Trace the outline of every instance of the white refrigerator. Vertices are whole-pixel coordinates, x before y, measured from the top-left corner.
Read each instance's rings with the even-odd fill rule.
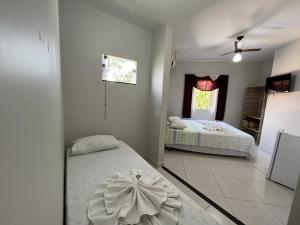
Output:
[[[270,180],[274,181],[291,188],[292,189],[296,188],[299,175],[300,171],[300,137],[288,134],[289,133],[279,132],[277,136],[275,147],[273,153],[272,159],[270,164],[267,176]]]

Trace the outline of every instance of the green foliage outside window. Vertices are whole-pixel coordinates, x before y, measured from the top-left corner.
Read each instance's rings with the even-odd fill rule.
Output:
[[[202,91],[198,89],[195,88],[194,90],[195,94],[195,99],[194,108],[197,109],[202,109],[209,110],[211,106],[212,96],[212,91]]]
[[[137,63],[136,61],[126,59],[109,55],[103,55],[102,63],[103,65],[103,80],[111,81],[116,82],[128,83],[132,84],[136,84]]]

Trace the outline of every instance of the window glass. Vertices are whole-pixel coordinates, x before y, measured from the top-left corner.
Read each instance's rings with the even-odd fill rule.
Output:
[[[194,109],[201,109],[210,110],[212,106],[213,95],[213,91],[202,91],[196,88],[194,88]]]
[[[132,60],[127,59],[103,54],[102,57],[102,80],[107,81],[126,83],[132,84],[136,84],[137,74],[137,62]]]

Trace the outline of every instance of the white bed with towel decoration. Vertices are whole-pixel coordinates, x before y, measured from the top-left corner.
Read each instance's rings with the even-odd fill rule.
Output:
[[[257,149],[254,138],[250,135],[223,122],[219,121],[197,120],[180,119],[179,117],[169,117],[169,122],[166,131],[166,135],[165,146],[171,148],[203,153],[224,155],[241,156],[252,158],[255,158]]]
[[[124,142],[120,141],[117,147],[107,141],[104,146],[98,141],[96,136],[90,140],[84,140],[82,145],[74,146],[66,152],[66,224],[71,225],[109,225],[128,224],[151,225],[218,225],[219,223],[212,217],[199,205],[182,192],[165,178]],[[101,149],[97,150],[97,144],[101,144]],[[103,140],[107,140],[106,136]],[[109,149],[105,148],[109,145]]]

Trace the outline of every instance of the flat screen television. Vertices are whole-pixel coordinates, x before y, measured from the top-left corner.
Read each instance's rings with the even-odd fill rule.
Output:
[[[265,87],[266,91],[271,92],[288,92],[290,91],[291,81],[291,73],[277,76],[273,76],[266,79],[266,85]]]

